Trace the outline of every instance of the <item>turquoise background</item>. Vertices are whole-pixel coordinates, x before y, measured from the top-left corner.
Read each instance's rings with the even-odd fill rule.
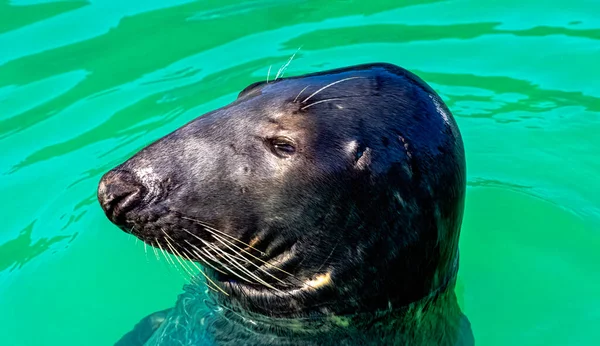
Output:
[[[187,279],[153,254],[107,221],[94,197],[100,175],[154,140],[209,110],[228,104],[245,85],[265,78],[270,65],[276,71],[298,48],[302,47],[285,73],[289,76],[360,63],[382,61],[398,64],[418,74],[440,93],[456,117],[464,137],[468,167],[468,195],[461,244],[461,266],[457,294],[472,323],[477,345],[600,345],[600,1],[530,1],[514,0],[492,1],[231,1],[215,0],[193,1],[68,1],[0,0],[0,345],[109,345],[147,314],[171,306]]]

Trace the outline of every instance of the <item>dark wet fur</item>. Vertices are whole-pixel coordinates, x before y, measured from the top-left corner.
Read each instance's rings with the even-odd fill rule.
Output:
[[[230,295],[211,291],[207,301],[200,284],[189,286],[150,341],[151,345],[202,344],[200,337],[220,345],[367,345],[390,344],[430,345],[473,345],[469,324],[456,303],[454,285],[458,264],[458,242],[465,195],[465,161],[462,141],[453,118],[437,95],[418,77],[392,64],[370,64],[250,85],[232,104],[204,115],[149,146],[107,175],[106,184],[117,178],[121,171],[133,175],[150,166],[153,179],[141,183],[144,197],[133,209],[110,216],[115,224],[154,246],[157,241],[167,248],[163,230],[182,250],[190,245],[205,247],[197,237],[220,246],[196,219],[248,244],[258,235],[253,251],[264,252],[261,256],[267,262],[281,254],[294,253],[293,258],[281,266],[288,274],[263,266],[284,283],[251,269],[281,293],[264,287],[240,285],[234,277],[223,276],[206,266],[206,273]],[[290,158],[282,158],[272,145],[272,139],[284,135],[293,139],[296,151]],[[300,290],[303,282],[328,271],[332,284],[314,289]],[[359,77],[330,86],[303,103],[307,97],[328,84],[351,77]],[[445,121],[435,105],[448,115]]]

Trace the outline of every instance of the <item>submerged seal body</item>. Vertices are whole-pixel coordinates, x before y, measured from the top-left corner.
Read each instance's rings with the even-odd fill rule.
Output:
[[[437,94],[419,78],[404,69],[390,64],[367,64],[301,76],[256,83],[244,89],[233,103],[203,115],[147,147],[103,176],[98,191],[99,201],[112,222],[149,244],[189,261],[185,266],[202,265],[201,279],[188,285],[172,310],[147,318],[124,339],[152,345],[182,344],[251,345],[470,345],[473,341],[469,323],[457,305],[454,288],[458,266],[458,242],[465,197],[465,160],[462,140],[453,117]]]

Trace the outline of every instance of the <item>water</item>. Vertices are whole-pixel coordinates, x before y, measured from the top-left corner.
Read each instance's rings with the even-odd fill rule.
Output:
[[[594,1],[412,1],[244,1],[76,1],[62,2],[16,0],[0,2],[0,211],[0,340],[2,345],[107,345],[116,340],[146,314],[172,306],[185,280],[133,240],[106,221],[94,197],[100,175],[142,147],[205,112],[228,103],[247,84],[265,78],[270,64],[275,71],[302,46],[285,75],[294,75],[364,62],[386,61],[409,68],[430,83],[446,101],[460,125],[466,146],[469,181],[465,219],[461,241],[461,269],[457,292],[462,305],[470,319],[478,345],[597,345],[600,339],[600,179],[600,87],[600,2]]]

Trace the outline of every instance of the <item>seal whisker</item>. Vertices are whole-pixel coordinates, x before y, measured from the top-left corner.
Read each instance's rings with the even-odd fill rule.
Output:
[[[153,248],[153,251],[157,260],[157,261],[161,261],[160,260],[156,247],[155,247],[153,242],[150,243],[152,250]]]
[[[176,254],[175,258],[177,262],[178,262],[180,266],[189,276],[193,278],[194,276],[193,272],[191,271],[189,267],[184,264],[179,258],[182,255],[169,243],[167,243],[168,248],[175,254]]]
[[[299,97],[309,86],[308,85],[304,87],[298,94],[298,95],[294,98],[293,103],[297,103],[296,102]]]
[[[158,239],[156,239],[157,241],[156,243],[160,250],[163,256],[164,258],[165,256],[165,261],[166,259],[168,263],[169,262],[166,258],[166,256],[164,250],[158,241]]]
[[[191,250],[185,249],[186,252],[192,256],[194,256],[194,255],[198,257],[203,261],[204,261],[203,265],[207,265],[214,270],[222,274],[227,275],[223,270],[219,269],[215,266],[210,263],[209,262],[205,257],[197,251],[195,250]],[[229,271],[228,267],[217,260],[214,262],[216,262],[227,270]]]
[[[219,234],[215,232],[210,229],[205,228],[204,230],[208,232],[209,232],[212,237],[218,237],[229,244],[233,245],[234,244],[232,241],[220,236]],[[263,252],[254,248],[252,249],[256,249],[254,250],[261,252],[261,255],[265,256],[267,254]],[[250,246],[250,245],[243,242],[240,242],[240,243]],[[236,246],[236,247],[242,249],[238,246]],[[236,239],[234,238],[233,238],[231,239]]]
[[[251,277],[261,284],[280,293],[282,293],[282,292],[262,279],[252,272],[245,268],[234,259],[233,256],[220,249],[219,249],[222,253],[232,261],[238,268]]]
[[[220,292],[211,286],[207,284],[205,284],[207,288],[208,288],[213,291],[218,293]],[[225,296],[230,296],[226,293],[223,293],[227,295]]]
[[[214,251],[220,253],[222,258],[230,264],[235,267],[239,269],[239,264],[234,263],[228,256],[227,258],[227,253],[215,246],[207,242],[203,241],[206,246],[210,248]],[[243,276],[238,272],[230,269],[231,273],[238,278],[252,284],[256,284],[257,282],[252,281],[244,276]]]
[[[139,240],[139,238],[138,237],[135,237],[135,243],[136,247],[138,242]],[[135,230],[135,225],[133,225],[131,229],[131,230],[132,235]]]
[[[233,249],[226,244],[228,243],[232,246],[245,253],[251,256],[251,257],[268,266],[278,270],[284,273],[290,277],[295,279],[299,281],[294,275],[286,271],[263,260],[248,252],[244,249],[236,245],[230,241],[224,238],[219,236],[216,234],[212,234],[213,238],[214,238],[223,244],[236,254],[239,258],[257,268],[261,271],[272,277],[286,286],[288,284],[273,275],[265,270],[261,267],[244,257],[241,253],[237,252]],[[192,235],[201,240],[201,239],[196,236],[192,234]]]
[[[270,74],[272,66],[273,65],[270,65],[268,71],[266,82],[268,84],[269,82]]]
[[[158,241],[158,238],[157,240],[157,244],[165,259],[168,264],[174,268],[179,272],[179,270],[173,261],[169,257],[168,255]]]
[[[235,266],[248,276],[249,276],[258,282],[255,282],[263,285],[276,291],[282,293],[278,289],[274,287],[256,275],[245,268],[235,260],[232,255],[214,245],[207,242],[203,241],[205,245],[216,251],[220,252],[225,260]]]
[[[312,103],[300,108],[302,110],[304,110],[314,105],[322,103],[331,101],[342,100],[342,98],[329,98],[331,99],[326,99],[314,102],[315,103]]]
[[[234,259],[232,255],[227,253],[220,249],[222,253],[232,261],[238,268],[251,277],[257,281],[257,283],[261,284],[280,293],[284,293],[279,290],[262,279],[245,268]]]
[[[256,256],[242,248],[232,243],[229,244],[247,254],[253,258],[270,267],[278,270],[290,276],[295,278],[296,277],[292,274],[270,263]],[[219,236],[213,234],[213,237],[219,237],[222,241],[227,241],[226,239]]]
[[[220,287],[206,274],[202,268],[198,266],[195,262],[190,259],[187,255],[183,254],[183,255],[191,264],[195,266],[200,273],[211,283],[215,286],[217,290],[207,283],[205,281],[206,286],[213,290],[213,291],[217,292],[219,291],[227,296],[229,296],[229,294]]]
[[[198,254],[195,250],[191,250],[197,255],[202,256],[199,252],[203,252],[206,256],[214,262],[222,267],[226,270],[230,272],[231,274],[236,275],[236,273],[225,264],[223,263],[209,251],[205,249],[200,249],[196,247],[195,248],[199,251]],[[219,255],[217,254],[217,256],[221,256]]]
[[[248,263],[249,263],[254,266],[259,270],[263,272],[279,282],[285,285],[288,285],[285,282],[266,271],[260,266],[257,265],[244,257],[239,252],[235,254],[239,256]],[[233,249],[228,245],[224,242],[217,238],[214,238],[218,241],[232,251],[235,252],[235,250]]]
[[[200,268],[192,261],[186,256],[185,256],[188,260],[188,261],[194,265],[207,280],[220,290],[227,295],[227,293],[223,290],[212,280],[207,276],[201,268]],[[171,250],[181,257],[184,257],[185,254],[182,255],[179,251],[176,250],[169,240],[169,237],[172,241],[173,240],[161,227],[161,231],[165,234],[166,238],[164,238],[167,243],[167,244]],[[182,261],[176,256],[176,259],[180,264],[184,269],[184,265]],[[191,273],[189,274],[192,278],[196,276]],[[207,284],[208,287],[214,290],[214,288],[212,288]],[[186,266],[190,271],[191,272],[190,268]]]
[[[226,264],[221,261],[218,259],[211,253],[207,250],[206,249],[202,249],[202,252],[212,260],[219,265],[229,272],[231,274],[237,277],[238,274]],[[196,251],[193,252],[196,253]]]
[[[301,102],[302,103],[304,103],[319,93],[328,88],[339,83],[350,80],[362,78],[366,78],[365,77],[353,76],[355,77],[350,77],[346,78],[330,83],[314,92]]]
[[[329,254],[323,262],[315,272],[319,272],[322,268],[329,260],[337,247],[341,241],[338,239],[335,245],[332,249]]]
[[[197,256],[206,263],[203,263],[209,266],[216,271],[217,271],[223,274],[227,274],[226,273],[217,268],[211,264],[210,264],[208,260],[203,257],[200,253],[200,249],[186,240],[183,241],[187,243],[187,244],[194,248],[194,250],[189,250],[185,248],[182,249],[187,252],[191,255],[195,255]]]
[[[229,243],[230,245],[236,248],[242,252],[245,253],[255,259],[267,266],[275,269],[289,276],[298,280],[300,280],[294,276],[294,275],[268,262],[260,258],[259,258],[240,247],[230,242]],[[244,257],[242,256],[244,259],[264,272],[271,276],[273,275],[267,272],[259,266],[250,261]],[[225,238],[220,237],[217,235],[213,235],[217,240],[221,241],[228,242]],[[240,253],[237,254],[241,255]]]
[[[236,275],[236,273],[231,270],[228,266],[223,263],[216,257],[205,249],[200,249],[192,244],[185,240],[186,244],[187,243],[195,249],[200,252],[201,252],[201,250],[212,260],[223,267],[234,275]],[[183,230],[202,242],[205,243],[205,241],[201,238],[184,228],[183,229]],[[193,252],[200,256],[202,256],[200,254],[195,251]],[[215,235],[211,233],[211,234],[214,238]]]
[[[184,219],[191,221],[193,221],[199,224],[204,227],[207,231],[213,231],[223,235],[223,236],[227,237],[244,245],[258,252],[262,255],[267,255],[264,252],[253,247],[249,244],[242,241],[236,238],[231,236],[226,233],[219,230],[206,223],[199,220],[194,219],[184,216],[180,216]],[[190,233],[189,231],[186,232]]]
[[[205,249],[201,249],[204,253],[206,255],[211,259],[217,263],[226,267],[225,265],[220,262],[218,258],[209,251]]]
[[[194,277],[195,276],[189,267],[189,266],[186,265],[178,258],[182,256],[181,255],[169,240],[170,237],[161,227],[161,231],[165,234],[166,237],[164,238],[167,243],[167,245],[176,256],[175,257],[176,260],[182,268],[183,270],[187,272],[190,277]]]
[[[282,78],[286,68],[287,68],[296,55],[300,50],[303,47],[299,47],[296,51],[288,60],[286,64],[285,64],[279,69],[277,74],[275,78],[275,82],[280,76]]]
[[[147,247],[147,243],[144,241],[143,240],[144,250],[146,261],[148,264],[149,262]]]
[[[205,249],[202,249],[205,254],[215,262],[224,268],[229,272],[235,277],[240,277],[240,274],[235,271],[229,267],[229,266],[222,262],[218,260],[215,256]],[[224,258],[226,254],[220,254],[222,255],[218,255],[226,261],[231,264],[231,262],[228,258]],[[251,282],[247,280],[244,280],[251,283],[257,283],[255,282]],[[215,250],[211,248],[211,250],[215,251]],[[193,252],[196,253],[196,251]]]

